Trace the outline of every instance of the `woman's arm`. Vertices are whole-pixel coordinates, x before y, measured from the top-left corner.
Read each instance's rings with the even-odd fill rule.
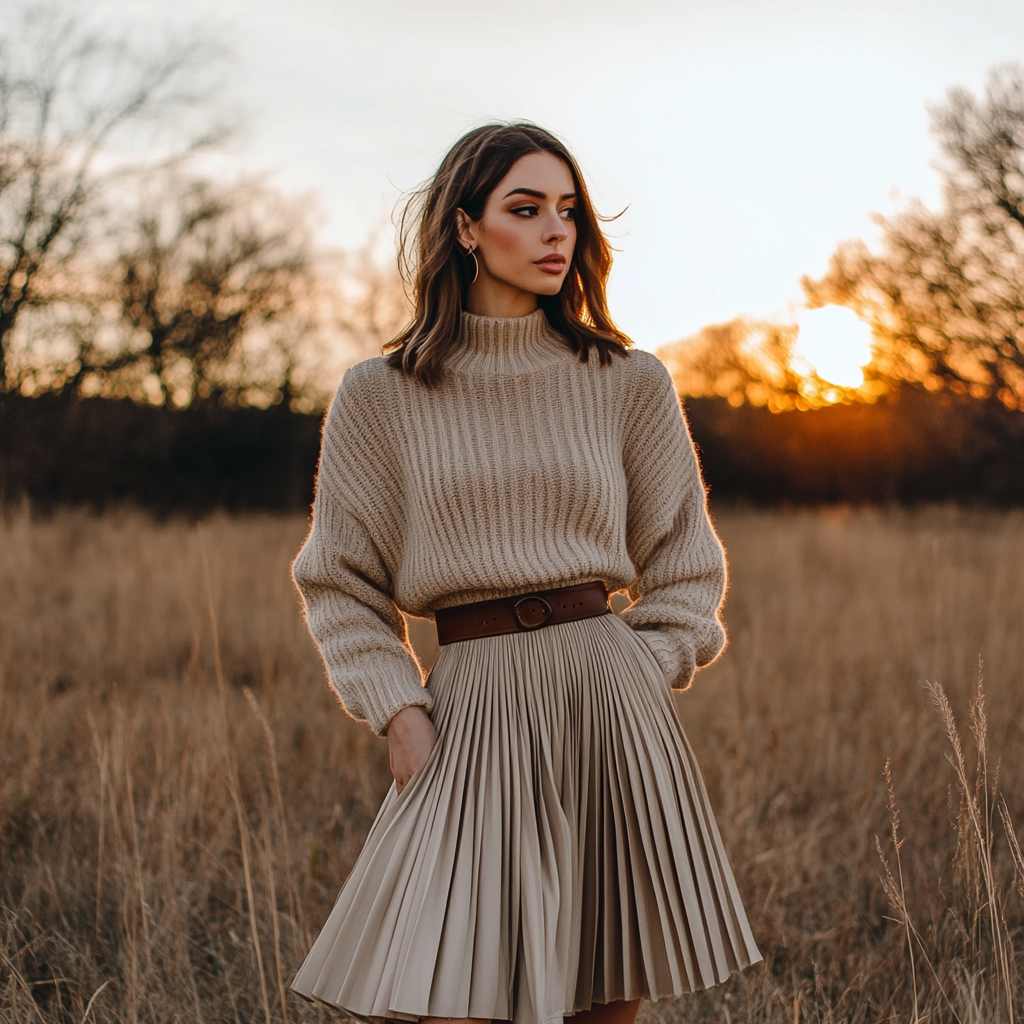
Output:
[[[690,431],[669,371],[654,354],[635,349],[638,364],[626,414],[623,438],[623,463],[628,485],[627,548],[638,574],[626,591],[634,602],[621,615],[652,650],[672,688],[683,690],[690,686],[697,669],[713,662],[725,648],[728,639],[720,615],[727,585],[727,564],[724,549],[709,517],[704,482]]]
[[[368,435],[367,424],[374,420],[361,411],[354,367],[346,373],[328,411],[322,433],[310,531],[291,565],[291,576],[301,596],[307,625],[324,663],[331,686],[348,716],[367,723],[376,735],[385,735],[390,721],[404,706],[419,705],[430,712],[434,697],[422,683],[422,672],[408,641],[404,620],[393,598],[390,574],[370,527],[374,518],[387,515],[391,494],[382,497],[381,478],[386,471],[387,455],[373,448],[377,439]]]

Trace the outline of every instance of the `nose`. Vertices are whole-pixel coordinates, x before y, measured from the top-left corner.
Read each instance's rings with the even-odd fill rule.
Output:
[[[556,215],[551,222],[544,234],[544,239],[545,243],[549,243],[553,241],[566,239],[568,233],[567,232],[564,221]]]

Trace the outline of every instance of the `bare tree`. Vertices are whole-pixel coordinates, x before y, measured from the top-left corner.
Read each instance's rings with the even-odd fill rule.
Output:
[[[396,267],[387,265],[388,247],[381,227],[371,232],[363,244],[354,249],[322,248],[313,255],[308,302],[308,315],[301,333],[302,346],[292,346],[289,356],[290,375],[285,400],[283,383],[279,387],[282,401],[288,400],[294,409],[309,412],[322,409],[330,399],[346,367],[359,360],[383,354],[382,345],[398,334],[411,317],[413,308]]]
[[[744,404],[768,407],[773,411],[827,404],[822,396],[828,395],[828,403],[859,400],[855,389],[841,387],[822,378],[812,367],[801,373],[795,368],[793,356],[797,334],[796,326],[742,317],[704,327],[694,335],[663,347],[659,352],[683,394],[693,396],[725,398],[733,407]]]
[[[173,168],[230,136],[230,114],[215,122],[207,113],[211,88],[201,84],[215,63],[216,48],[195,38],[176,40],[162,33],[161,53],[153,56],[108,30],[89,26],[80,15],[50,2],[33,2],[0,22],[0,390],[13,389],[7,358],[9,341],[20,316],[34,306],[77,300],[75,267],[84,273],[93,253],[89,245],[102,236],[107,220],[105,202],[118,202],[118,191],[131,182],[161,169]],[[116,155],[144,150],[152,156],[144,164]],[[198,112],[200,127],[187,130],[191,113]],[[140,134],[148,130],[157,135],[140,144]],[[170,137],[161,150],[160,133]]]
[[[124,243],[106,270],[107,293],[124,328],[111,347],[98,332],[81,333],[71,372],[65,375],[62,389],[77,391],[90,376],[115,389],[117,380],[132,380],[136,398],[140,385],[153,384],[165,404],[182,406],[198,401],[239,404],[247,392],[275,387],[275,376],[289,366],[272,328],[288,323],[310,288],[310,232],[301,203],[287,201],[258,180],[225,187],[200,179],[173,178],[169,184],[162,175],[163,195],[142,202],[131,229],[123,228]]]
[[[841,244],[822,279],[800,279],[811,305],[834,303],[848,306],[871,324],[880,344],[869,373],[878,379],[973,396],[980,414],[1005,430],[1005,409],[1024,409],[1024,83],[1019,65],[1001,65],[992,72],[983,102],[961,88],[950,90],[946,104],[929,111],[946,160],[943,209],[934,213],[918,202],[893,219],[875,215],[884,232],[883,252],[873,254],[861,240]]]
[[[364,244],[357,249],[333,254],[337,269],[335,278],[338,283],[335,302],[328,315],[330,325],[349,341],[351,350],[364,356],[380,354],[382,345],[397,335],[412,315],[413,307],[411,299],[405,292],[397,266],[389,267],[378,259],[377,252],[388,252],[388,244],[382,242],[383,226],[371,232]]]

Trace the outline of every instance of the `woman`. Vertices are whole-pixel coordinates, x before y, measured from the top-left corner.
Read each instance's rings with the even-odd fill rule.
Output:
[[[310,531],[291,568],[312,633],[342,707],[386,740],[393,782],[329,916],[289,987],[358,1020],[507,1020],[522,1024],[633,1021],[641,999],[657,1000],[709,987],[760,959],[696,761],[671,698],[727,645],[719,614],[727,579],[724,551],[709,517],[699,462],[669,374],[655,355],[636,349],[609,319],[604,293],[611,258],[576,162],[556,138],[530,123],[482,126],[460,138],[423,191],[414,274],[415,318],[388,355],[366,359],[347,370],[325,419]],[[424,684],[399,609],[436,620],[440,652]],[[607,593],[626,587],[633,603],[619,615],[610,610]]]

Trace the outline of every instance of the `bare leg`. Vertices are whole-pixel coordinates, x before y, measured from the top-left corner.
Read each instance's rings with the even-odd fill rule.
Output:
[[[590,1009],[566,1017],[575,1024],[633,1024],[641,1003],[640,999],[626,1001],[618,1001],[594,1004]],[[496,1022],[479,1018],[422,1017],[419,1024],[504,1024],[504,1022]]]
[[[616,1001],[608,1003],[595,1003],[591,1008],[572,1015],[566,1019],[574,1024],[633,1024],[641,1003],[640,999],[625,1001]]]
[[[492,1024],[491,1019],[475,1018],[460,1018],[438,1017],[422,1017],[419,1024]]]

